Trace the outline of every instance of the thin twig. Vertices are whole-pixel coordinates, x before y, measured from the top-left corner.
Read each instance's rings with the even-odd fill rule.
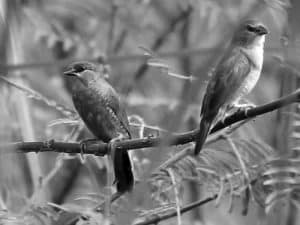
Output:
[[[156,224],[161,221],[171,218],[177,215],[177,211],[173,211],[163,215],[155,214],[157,215],[152,215],[152,218],[146,218],[144,221],[133,224],[136,225],[145,225]],[[214,196],[206,198],[207,199],[197,201],[185,206],[180,209],[180,213],[182,214],[191,210],[195,208],[205,204],[216,199],[218,195],[214,195]]]
[[[66,66],[75,61],[88,61],[96,63],[100,60],[98,56],[97,57],[87,58],[77,58],[65,59],[50,61],[32,62],[13,64],[0,63],[0,70],[2,71],[29,70],[45,68],[61,68]],[[193,48],[191,49],[186,49],[156,53],[156,56],[160,58],[173,58],[192,57],[200,55],[205,56],[214,53],[219,54],[224,52],[224,48]],[[111,64],[115,63],[137,61],[146,61],[147,57],[143,54],[131,54],[129,55],[125,55],[109,56],[106,58],[107,62]],[[272,55],[273,53],[277,53],[281,51],[281,48],[277,46],[273,46],[265,49],[266,53]]]
[[[161,215],[159,214],[152,215],[152,217],[151,218],[147,217],[145,217],[144,221],[139,222],[134,224],[135,225],[144,225],[157,224],[157,223],[167,219],[169,219],[176,216],[177,215],[177,211],[173,211],[166,214]],[[183,214],[195,208],[217,199],[218,195],[217,193],[216,195],[207,198],[203,200],[196,201],[183,207],[180,209],[180,213]],[[257,181],[257,179],[254,179],[249,183],[254,186]]]
[[[115,29],[116,19],[118,8],[118,6],[115,1],[112,1],[111,4],[111,11],[110,20],[108,25],[109,25],[107,37],[107,44],[106,55],[110,55],[112,52],[114,47]]]
[[[150,49],[153,51],[157,51],[166,41],[171,33],[175,30],[176,26],[182,21],[189,17],[190,13],[191,13],[193,9],[191,6],[186,9],[187,10],[182,11],[179,15],[172,20],[169,25],[168,28],[164,29],[162,33],[158,35],[157,39],[155,40]],[[140,66],[140,67],[137,71],[134,76],[135,80],[140,80],[144,75],[147,70],[148,67],[147,64],[144,64]]]
[[[56,109],[57,111],[61,113],[65,116],[71,118],[72,118],[76,117],[77,113],[73,110],[63,105],[58,103],[55,101],[51,99],[49,99],[38,92],[31,89],[22,85],[12,81],[3,76],[0,75],[0,82],[4,82],[12,87],[13,87],[19,90],[25,94],[28,98],[31,98],[42,102],[51,107]]]
[[[125,42],[126,38],[128,35],[128,31],[127,29],[123,29],[120,33],[118,37],[116,39],[113,50],[112,51],[113,54],[117,54],[122,48]]]
[[[173,122],[175,121],[182,121],[182,119],[186,113],[188,109],[187,105],[189,104],[192,99],[189,94],[188,96],[186,91],[190,92],[192,85],[193,81],[192,83],[190,79],[184,81],[183,85],[180,92],[180,96],[179,103],[174,111],[175,112],[171,120],[170,119],[171,126],[169,126],[169,130],[176,131],[175,127],[179,127],[181,126],[176,123]],[[191,27],[190,27],[192,20],[191,22],[192,16],[190,15],[192,14],[188,15],[183,25],[182,26],[180,34],[181,45],[182,49],[186,49],[189,48],[189,35]],[[187,56],[182,58],[181,63],[182,70],[183,74],[187,77],[191,77],[192,76],[191,71],[192,64],[191,63],[192,61],[190,57]],[[197,95],[196,92],[195,95]]]

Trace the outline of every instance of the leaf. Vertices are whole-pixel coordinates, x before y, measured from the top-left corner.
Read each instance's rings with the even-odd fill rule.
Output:
[[[150,181],[152,188],[154,199],[164,203],[172,201],[172,189],[168,188],[172,185],[171,177],[165,172],[168,168],[172,168],[172,172],[177,184],[181,184],[179,188],[184,188],[184,181],[192,180],[198,183],[204,192],[204,194],[214,195],[218,194],[217,201],[216,201],[218,205],[223,195],[229,194],[233,199],[233,196],[241,196],[243,192],[246,194],[244,205],[245,207],[243,212],[246,213],[247,207],[246,199],[250,198],[246,192],[252,189],[252,181],[257,179],[260,175],[261,168],[269,159],[272,154],[275,155],[274,149],[263,141],[257,140],[233,139],[236,149],[239,153],[240,160],[243,160],[244,164],[244,169],[242,170],[236,155],[230,148],[221,144],[219,148],[204,148],[201,154],[197,157],[190,155],[192,151],[186,150],[189,149],[193,150],[193,145],[177,153],[168,160],[170,163],[164,163],[159,170],[152,174]],[[245,183],[245,179],[249,181],[249,183]],[[177,160],[172,160],[172,158],[178,158]],[[182,151],[186,154],[181,154]],[[246,169],[247,174],[244,173]]]
[[[263,186],[263,189],[266,194],[264,201],[264,203],[266,206],[266,212],[268,213],[275,205],[279,204],[282,200],[287,201],[295,201],[300,200],[292,193],[299,193],[300,189],[300,154],[289,154],[291,155],[278,157],[271,160],[266,164],[266,167],[262,174],[262,176],[260,179]]]

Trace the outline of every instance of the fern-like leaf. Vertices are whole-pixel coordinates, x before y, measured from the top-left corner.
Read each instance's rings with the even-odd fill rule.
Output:
[[[284,156],[274,158],[267,163],[260,180],[261,189],[261,193],[260,198],[263,200],[267,214],[272,209],[278,204],[283,201],[288,201],[292,203],[292,204],[298,202],[299,205],[300,189],[300,151],[295,149],[288,156],[282,157]]]
[[[261,168],[270,157],[275,155],[274,149],[262,141],[254,140],[249,140],[233,139],[234,143],[246,168],[242,169],[235,153],[233,153],[232,149],[225,147],[225,144],[218,148],[203,149],[202,153],[196,158],[191,154],[174,161],[170,160],[171,164],[164,164],[159,170],[152,174],[150,181],[153,193],[153,198],[161,203],[171,202],[174,200],[174,196],[172,186],[172,180],[167,172],[168,168],[172,168],[173,176],[175,177],[179,192],[182,193],[184,185],[184,181],[191,180],[198,183],[204,191],[206,195],[212,196],[218,194],[217,203],[220,201],[223,195],[228,194],[232,197],[235,196],[244,196],[243,198],[245,213],[247,210],[247,206],[246,202],[249,202],[250,194],[249,185],[254,186],[253,185],[260,175]],[[188,149],[184,149],[183,151],[192,152],[193,146],[189,146]],[[245,172],[242,170],[247,170],[247,177],[245,177]],[[245,182],[246,179],[250,182]]]

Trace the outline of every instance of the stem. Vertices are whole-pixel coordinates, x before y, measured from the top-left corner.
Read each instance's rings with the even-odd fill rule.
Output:
[[[177,211],[172,211],[167,214],[163,215],[160,216],[159,214],[152,216],[154,217],[149,219],[149,218],[144,221],[133,224],[135,225],[145,225],[156,224],[161,221],[164,220],[174,217],[177,215]],[[206,198],[207,199],[197,201],[185,206],[180,209],[180,213],[182,214],[191,210],[195,208],[205,204],[217,198],[217,195],[214,195],[214,196]]]

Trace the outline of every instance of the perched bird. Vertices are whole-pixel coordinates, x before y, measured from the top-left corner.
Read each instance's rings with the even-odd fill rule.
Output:
[[[254,87],[259,79],[263,63],[263,57],[265,36],[268,32],[267,28],[260,22],[253,20],[248,20],[240,25],[234,34],[230,44],[225,53],[217,65],[208,84],[204,98],[202,103],[200,129],[196,139],[196,143],[194,151],[195,155],[199,154],[208,135],[213,124],[217,117],[224,117],[226,111],[231,108],[236,107],[239,101],[243,96],[248,94]]]
[[[94,64],[87,62],[75,62],[69,66],[69,70],[63,73],[72,77],[72,98],[75,108],[90,131],[99,139],[107,143],[118,138],[127,139],[131,138],[128,119],[123,105],[121,104],[119,96],[115,90],[105,79],[103,74]],[[131,162],[127,151],[120,151],[116,150],[113,158],[113,162],[117,191],[122,193],[132,189],[134,181],[134,177],[132,171]]]

